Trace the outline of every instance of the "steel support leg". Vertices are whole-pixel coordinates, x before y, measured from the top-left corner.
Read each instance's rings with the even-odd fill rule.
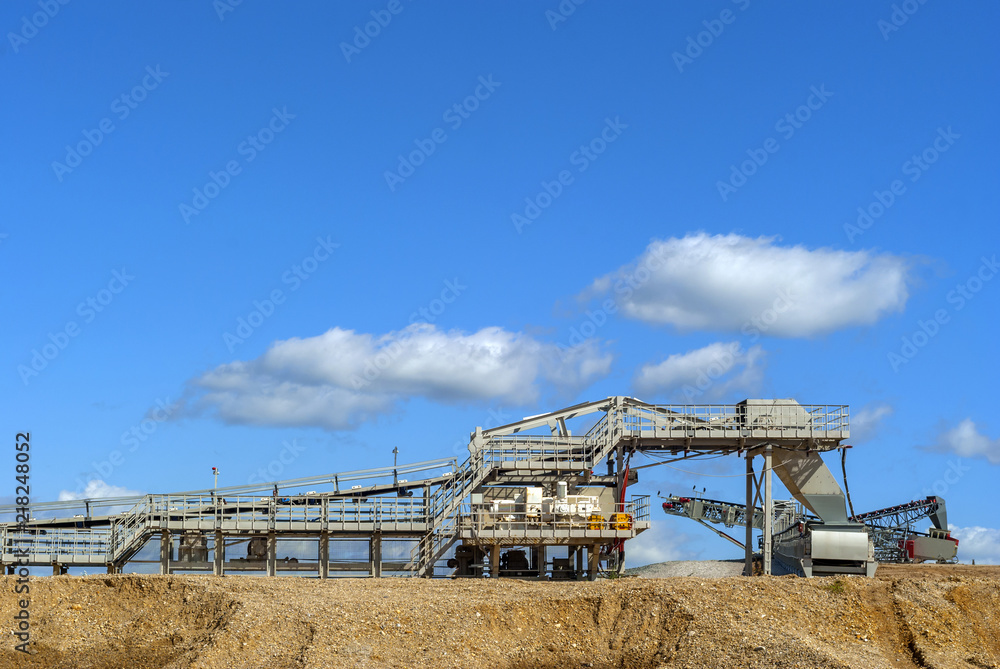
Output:
[[[375,578],[381,578],[382,574],[382,539],[381,534],[375,533],[370,540],[370,573]]]
[[[276,576],[276,543],[277,541],[275,532],[269,532],[267,539],[267,576]]]
[[[591,581],[596,581],[600,567],[600,544],[593,544],[588,549],[589,568],[588,573],[588,579]]]
[[[544,580],[546,576],[546,545],[541,545],[536,546],[537,574],[539,580]]]
[[[753,556],[752,541],[752,522],[754,511],[753,495],[754,479],[751,452],[746,452],[746,503],[745,516],[746,520],[745,539],[745,555],[744,576],[752,576],[752,560]]]
[[[217,576],[224,576],[225,549],[223,533],[217,530],[214,536],[213,563],[213,574]]]
[[[764,470],[764,492],[763,509],[764,513],[763,524],[763,552],[762,556],[763,564],[763,575],[772,575],[772,545],[773,523],[772,500],[772,446],[767,446],[765,450]]]
[[[169,530],[164,530],[161,532],[160,551],[160,575],[168,575],[170,572],[170,562],[172,543],[171,534]]]
[[[584,550],[582,546],[578,546],[573,549],[576,554],[576,580],[583,580],[584,570]]]
[[[321,532],[318,547],[318,567],[320,579],[327,579],[329,576],[329,532]]]
[[[490,547],[490,574],[491,578],[499,578],[500,560],[500,545],[494,545]]]

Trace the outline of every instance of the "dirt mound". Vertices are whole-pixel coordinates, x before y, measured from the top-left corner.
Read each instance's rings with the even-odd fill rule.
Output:
[[[219,667],[448,667],[506,669],[590,667],[632,669],[664,667],[1000,667],[1000,577],[940,571],[929,577],[907,573],[881,578],[727,578],[620,579],[595,583],[396,579],[371,580],[185,576],[114,576],[33,578],[30,627],[36,655],[16,653],[10,640],[0,651],[0,669],[38,667],[160,667],[181,669]],[[16,606],[12,578],[6,577],[0,592],[0,608],[8,622]]]

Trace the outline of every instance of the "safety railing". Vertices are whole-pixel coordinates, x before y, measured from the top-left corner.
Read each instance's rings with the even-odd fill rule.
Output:
[[[625,432],[631,436],[646,437],[713,437],[734,438],[755,436],[759,434],[780,438],[785,432],[789,438],[812,436],[816,438],[845,438],[849,432],[849,413],[847,405],[751,404],[732,405],[679,405],[631,406],[624,415]]]
[[[64,558],[94,558],[103,562],[109,554],[111,533],[108,529],[49,529],[30,528],[21,530],[15,529],[4,530],[0,539],[0,554],[4,563],[14,562],[18,556],[23,556],[26,551],[29,556],[45,555]]]

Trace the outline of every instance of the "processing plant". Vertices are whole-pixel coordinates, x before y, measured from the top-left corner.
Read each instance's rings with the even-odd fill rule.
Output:
[[[746,527],[747,574],[751,564],[750,534],[759,514],[765,573],[769,573],[772,554],[798,563],[800,573],[875,573],[874,545],[864,522],[847,514],[843,493],[819,455],[842,447],[849,436],[849,413],[846,405],[803,405],[793,400],[748,400],[732,405],[655,405],[619,395],[529,418],[496,428],[472,430],[465,462],[450,459],[247,486],[127,498],[35,504],[27,522],[0,524],[0,563],[52,566],[54,575],[82,565],[120,573],[146,546],[158,543],[160,573],[251,571],[317,574],[320,578],[349,574],[379,577],[385,573],[424,576],[554,578],[596,578],[602,570],[621,570],[626,542],[650,527],[649,495],[626,495],[638,478],[630,459],[640,453],[676,461],[728,454],[746,459],[747,500],[742,512],[756,519]],[[811,517],[776,514],[771,491],[772,470]],[[343,541],[367,543],[365,560],[341,561],[330,553]],[[278,542],[311,543],[311,558],[278,559]],[[761,455],[764,467],[757,474],[752,462]]]

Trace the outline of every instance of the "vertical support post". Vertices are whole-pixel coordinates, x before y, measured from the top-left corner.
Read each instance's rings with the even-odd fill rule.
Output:
[[[374,533],[370,541],[370,572],[373,578],[381,578],[382,574],[382,540],[381,533]]]
[[[60,566],[58,562],[52,562],[52,568],[53,570],[52,575],[54,576],[58,576],[62,574]]]
[[[544,580],[546,576],[546,547],[543,543],[536,546],[537,574],[539,580]]]
[[[598,575],[600,567],[600,544],[593,544],[588,547],[588,559],[589,563],[588,567],[588,580],[595,581]]]
[[[318,567],[320,580],[329,578],[329,533],[323,530],[320,534],[318,550]]]
[[[745,555],[744,576],[752,576],[753,572],[752,567],[752,559],[753,555],[752,542],[752,522],[754,510],[753,495],[754,478],[751,451],[746,451],[746,501],[745,516],[746,520],[745,543]]]
[[[764,470],[764,494],[763,507],[764,515],[762,527],[763,535],[763,575],[772,575],[772,545],[773,523],[772,492],[772,446],[768,445],[765,450]]]
[[[114,563],[107,563],[106,567],[107,569],[106,573],[109,574],[115,574],[120,573],[120,572]]]
[[[582,580],[584,572],[584,550],[582,546],[578,546],[573,549],[576,554],[576,580]]]
[[[171,534],[169,530],[162,530],[161,534],[160,549],[160,575],[168,575],[170,572],[170,566],[169,564],[172,550],[171,541]]]
[[[224,576],[225,551],[224,538],[221,530],[216,530],[214,537],[213,564],[213,574],[217,576]]]
[[[490,574],[491,578],[499,578],[500,560],[500,546],[495,544],[490,547]]]
[[[266,562],[267,574],[269,576],[276,576],[276,533],[272,531],[268,533],[267,542],[267,558]]]

